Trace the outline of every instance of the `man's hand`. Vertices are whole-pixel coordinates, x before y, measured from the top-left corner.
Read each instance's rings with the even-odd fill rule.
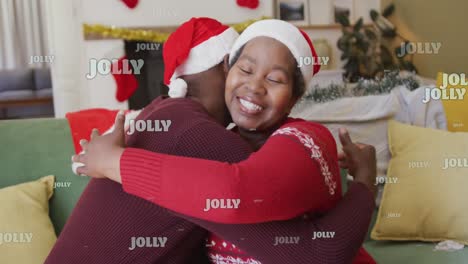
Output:
[[[91,141],[81,140],[80,143],[84,151],[84,153],[78,155],[74,155],[72,159],[75,162],[79,162],[85,165],[77,168],[77,173],[80,175],[87,175],[96,178],[108,178],[121,183],[120,172],[120,159],[125,147],[125,142],[124,127],[125,117],[122,111],[117,114],[114,130],[109,134],[100,136],[98,130],[94,128],[91,137]]]
[[[339,166],[344,169],[348,169],[349,174],[354,177],[354,180],[365,184],[371,191],[375,197],[377,190],[375,183],[377,171],[376,164],[376,152],[375,147],[366,144],[358,143],[353,143],[347,130],[342,127],[339,132],[339,136],[343,151],[338,154]]]

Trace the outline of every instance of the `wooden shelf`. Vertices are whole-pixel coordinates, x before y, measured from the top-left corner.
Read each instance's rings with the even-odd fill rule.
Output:
[[[297,26],[301,29],[304,30],[308,30],[325,29],[340,29],[341,27],[341,25],[339,24],[325,24],[323,25],[311,25]]]
[[[300,29],[305,30],[314,30],[331,29],[341,29],[341,24],[327,24],[325,25],[312,25],[298,26]],[[364,24],[363,27],[370,27],[373,25],[371,24]]]
[[[0,108],[15,106],[28,106],[33,105],[48,104],[53,102],[53,98],[51,97],[43,97],[41,98],[21,99],[0,100]]]

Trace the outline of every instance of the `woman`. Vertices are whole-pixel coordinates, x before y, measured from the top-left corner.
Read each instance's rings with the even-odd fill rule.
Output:
[[[306,212],[320,215],[333,207],[341,197],[341,191],[336,144],[329,131],[324,127],[318,124],[298,119],[287,118],[291,109],[303,93],[309,80],[318,69],[311,65],[298,68],[297,63],[301,57],[316,57],[309,38],[292,25],[278,20],[267,20],[255,23],[245,30],[234,45],[230,55],[230,68],[226,83],[225,100],[234,122],[238,128],[238,133],[258,151],[245,161],[235,164],[228,164],[212,161],[171,156],[134,149],[126,149],[122,155],[121,180],[118,172],[107,176],[112,179],[123,184],[124,189],[128,192],[183,214],[216,222],[235,224],[289,219],[298,216],[298,212]],[[131,165],[133,158],[142,154],[148,157],[139,169]],[[369,256],[366,263],[373,263]],[[315,192],[309,193],[312,185]]]

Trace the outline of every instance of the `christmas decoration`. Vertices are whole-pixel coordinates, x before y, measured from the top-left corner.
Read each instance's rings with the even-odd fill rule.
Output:
[[[403,85],[412,92],[421,85],[413,73],[406,76],[400,76],[400,71],[386,71],[383,78],[366,79],[362,78],[355,84],[346,83],[340,84],[332,84],[327,87],[320,87],[317,85],[309,92],[303,96],[301,100],[311,100],[315,102],[320,103],[331,101],[341,98],[384,94],[390,93],[393,88]]]
[[[100,24],[83,24],[83,29],[84,35],[93,35],[103,37],[107,37],[126,40],[141,41],[155,42],[160,43],[164,43],[167,39],[170,33],[166,33],[158,32],[153,30],[133,29],[123,28],[112,26],[108,26]],[[270,19],[270,17],[263,17],[256,19],[248,20],[237,24],[231,25],[236,31],[240,33],[251,24],[257,21],[266,19]]]
[[[135,29],[120,28],[113,26],[107,26],[98,24],[92,25],[84,24],[83,27],[84,35],[95,35],[103,37],[108,37],[118,39],[129,40],[133,40],[153,42],[161,43],[165,42],[170,34],[168,33],[161,33],[149,30]]]
[[[256,9],[259,5],[259,0],[236,0],[236,1],[239,6],[248,8],[252,9]]]
[[[116,92],[116,98],[119,102],[123,102],[127,100],[136,90],[138,86],[138,82],[133,73],[126,73],[123,69],[123,61],[127,59],[125,55],[124,57],[120,58],[117,62],[111,65],[111,69],[112,75],[116,82],[117,87]],[[117,71],[118,73],[113,74]]]
[[[132,9],[136,7],[138,5],[139,1],[140,0],[122,0],[128,8]]]
[[[225,56],[230,50],[234,42],[238,39],[239,35],[235,30],[226,25],[221,24],[218,20],[202,17],[200,18],[193,18],[179,26],[175,32],[173,32],[167,41],[163,51],[164,65],[164,84],[168,86],[169,90],[169,96],[172,98],[182,98],[186,96],[187,90],[187,84],[180,76],[202,72],[207,70],[222,62]],[[205,56],[209,53],[209,57]]]

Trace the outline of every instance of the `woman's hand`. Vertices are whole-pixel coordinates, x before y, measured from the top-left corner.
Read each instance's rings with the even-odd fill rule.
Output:
[[[110,133],[106,135],[99,135],[98,129],[93,129],[91,136],[91,141],[81,140],[80,143],[84,151],[84,153],[78,155],[74,155],[71,159],[75,162],[79,162],[85,165],[77,168],[77,173],[80,175],[85,175],[96,178],[108,178],[117,182],[121,182],[120,171],[120,159],[125,147],[124,125],[125,119],[123,112],[119,112],[116,117],[114,130]]]
[[[348,169],[349,174],[354,177],[354,180],[365,184],[371,191],[375,197],[377,192],[377,188],[375,184],[377,171],[376,164],[376,151],[374,146],[360,143],[353,143],[347,130],[342,127],[339,132],[339,136],[343,151],[338,154],[339,166],[344,169]]]

